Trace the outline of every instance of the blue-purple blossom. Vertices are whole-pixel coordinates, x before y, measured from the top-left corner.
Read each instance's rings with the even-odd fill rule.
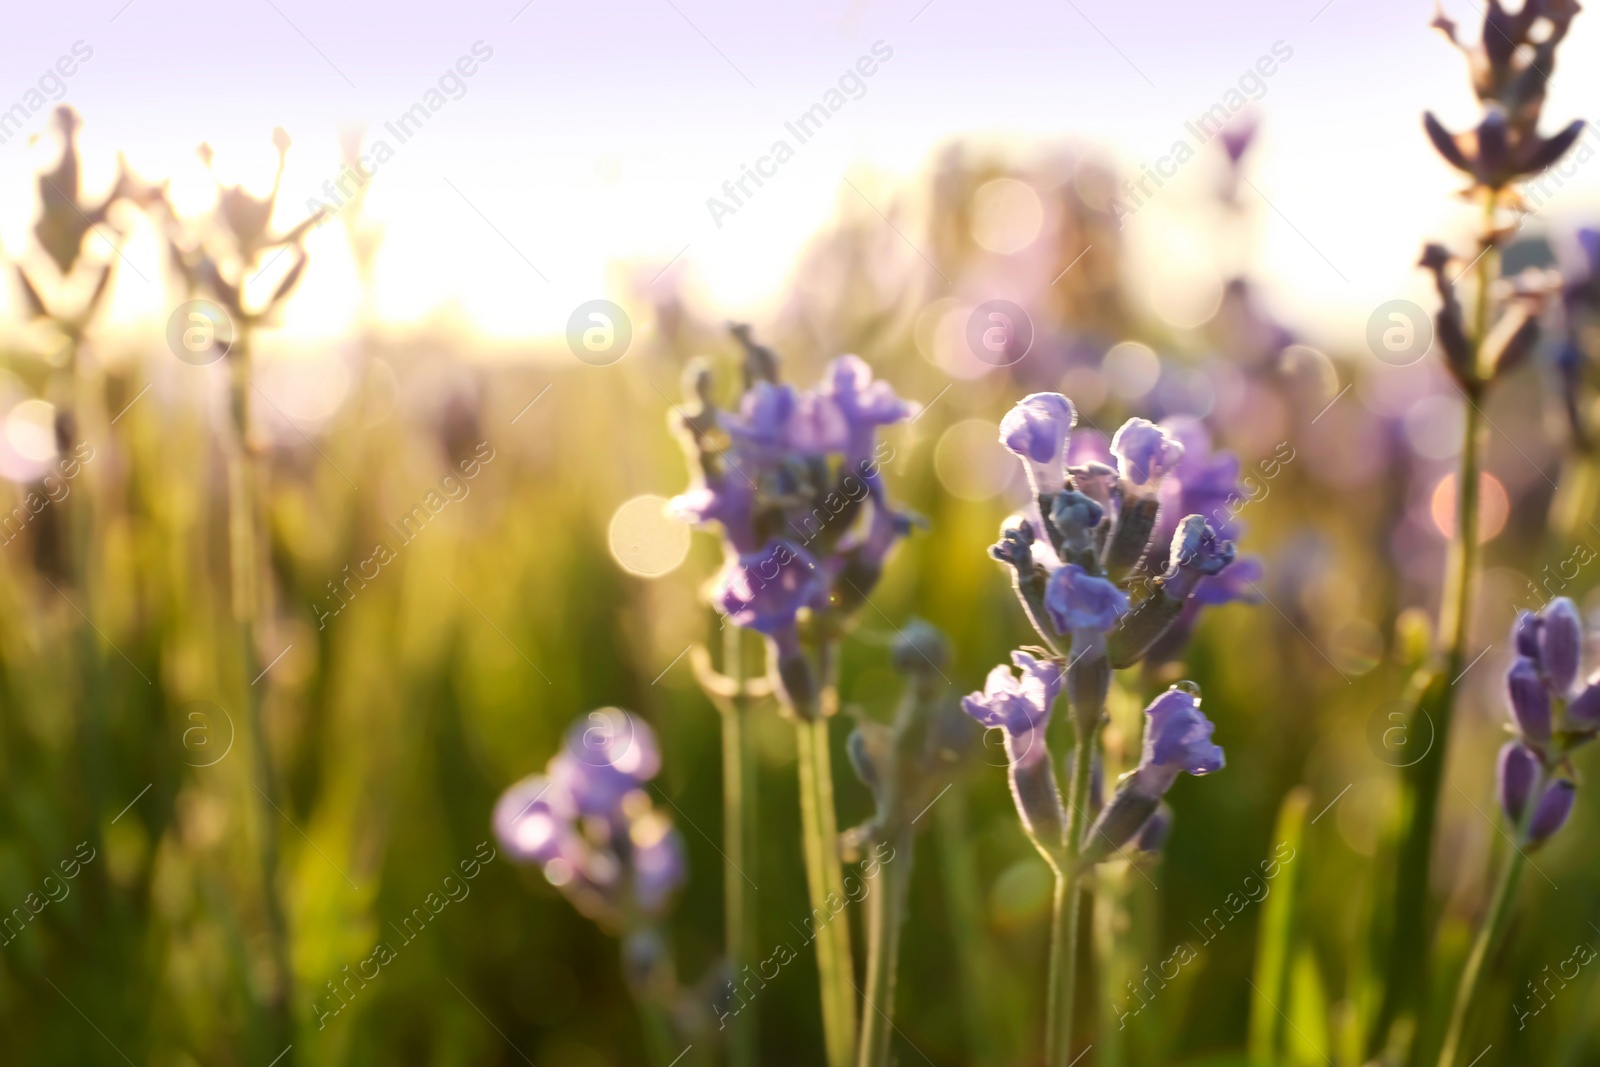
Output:
[[[1146,721],[1141,760],[1133,776],[1133,788],[1147,797],[1159,797],[1165,794],[1180,773],[1202,776],[1219,770],[1226,764],[1223,750],[1211,741],[1214,727],[1201,710],[1199,698],[1187,689],[1174,686],[1153,701],[1145,710]]]
[[[1020,676],[1014,675],[1011,668],[1004,665],[995,666],[989,674],[983,691],[970,694],[962,699],[963,711],[986,727],[1003,729],[1011,762],[1032,762],[1047,758],[1044,736],[1054,703],[1061,691],[1064,675],[1061,665],[1051,660],[1041,660],[1026,651],[1019,650],[1012,652],[1012,662],[1020,671]]]
[[[668,818],[652,808],[643,785],[659,771],[659,755],[652,732],[640,718],[610,707],[593,712],[573,725],[560,752],[549,761],[545,774],[529,776],[509,787],[495,805],[491,823],[499,843],[514,860],[539,865],[549,883],[561,890],[584,914],[607,925],[620,926],[631,912],[657,916],[686,878],[683,844]]]
[[[825,590],[817,565],[808,552],[792,541],[774,538],[761,551],[731,557],[714,581],[711,599],[712,605],[725,613],[733,624],[771,636],[793,628],[800,610],[811,605]]]
[[[1058,632],[1064,635],[1082,631],[1109,631],[1128,608],[1128,596],[1105,578],[1091,575],[1077,564],[1064,564],[1051,575],[1045,594],[1045,605],[1052,623]]]
[[[1002,730],[1009,768],[1009,780],[1016,808],[1026,831],[1040,849],[1052,857],[1062,844],[1065,816],[1045,738],[1052,707],[1062,688],[1064,670],[1055,661],[1041,660],[1021,650],[1013,652],[1012,661],[1020,670],[1020,678],[1004,665],[997,666],[989,673],[984,691],[970,694],[962,699],[963,710],[982,725]]]
[[[916,405],[898,398],[890,382],[873,379],[871,367],[858,356],[846,354],[830,362],[823,375],[821,393],[837,408],[845,428],[843,452],[847,468],[855,469],[871,460],[876,432],[881,427],[895,424],[915,414]]]
[[[1509,705],[1514,719],[1522,735],[1534,744],[1543,744],[1551,738],[1551,701],[1550,692],[1535,660],[1520,655],[1514,662],[1506,677]]]
[[[1575,800],[1576,786],[1571,780],[1558,778],[1548,786],[1535,811],[1528,832],[1530,842],[1539,843],[1551,836],[1562,827],[1570,814]]]
[[[1538,658],[1549,687],[1557,695],[1565,695],[1571,690],[1577,678],[1582,648],[1582,624],[1577,608],[1569,598],[1559,597],[1551,601],[1541,613],[1542,624],[1538,636]]]
[[[1112,454],[1116,457],[1119,471],[1125,483],[1137,492],[1152,493],[1157,490],[1162,477],[1171,471],[1184,454],[1184,446],[1160,427],[1142,418],[1132,418],[1117,430],[1111,444]]]
[[[756,487],[742,471],[733,469],[718,475],[714,484],[710,481],[694,486],[669,501],[666,510],[669,516],[694,526],[720,525],[725,539],[737,553],[755,552],[760,547],[755,541],[753,525],[753,507]]]
[[[1065,482],[1066,451],[1070,433],[1076,421],[1076,412],[1069,399],[1058,393],[1034,393],[1019,401],[999,423],[999,441],[1023,460],[1035,498],[1061,489]]]

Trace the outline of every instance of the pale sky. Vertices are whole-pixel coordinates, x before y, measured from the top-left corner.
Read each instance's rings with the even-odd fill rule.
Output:
[[[1028,157],[1056,143],[1090,144],[1133,171],[1157,158],[1275,44],[1293,55],[1277,65],[1257,106],[1266,125],[1253,166],[1262,275],[1275,307],[1331,347],[1357,347],[1368,312],[1386,299],[1427,293],[1412,264],[1424,239],[1463,233],[1470,213],[1450,195],[1461,185],[1425,144],[1418,116],[1428,106],[1457,128],[1475,113],[1459,59],[1428,23],[1433,9],[1425,0],[1252,0],[1227,6],[1082,0],[1066,5],[1009,0],[828,0],[802,9],[716,0],[631,0],[609,3],[251,0],[99,0],[21,8],[0,43],[0,111],[25,100],[42,75],[79,41],[94,52],[64,83],[64,100],[82,113],[89,179],[106,181],[119,149],[144,177],[170,177],[179,204],[204,205],[211,184],[193,149],[211,142],[220,173],[262,183],[271,175],[271,129],[282,124],[294,139],[278,221],[291,225],[338,170],[338,131],[359,124],[395,149],[372,181],[368,213],[384,226],[377,307],[396,323],[456,317],[491,338],[530,339],[558,334],[577,303],[616,293],[617,263],[663,265],[673,258],[720,314],[757,316],[779,296],[805,239],[834,216],[846,175],[882,204],[951,138],[970,137]],[[1234,261],[1200,220],[1210,175],[1199,162],[1182,170],[1129,224],[1135,290],[1151,279],[1226,269]],[[891,52],[850,102],[719,229],[705,203],[786,135],[785,125],[819,100],[874,46]],[[285,327],[289,336],[330,340],[348,329],[357,302],[354,276],[338,226],[313,236],[313,265]],[[1600,22],[1588,13],[1576,19],[1546,110],[1550,127],[1571,120],[1600,89]],[[0,240],[9,251],[25,241],[34,171],[51,150],[16,136],[0,146]],[[150,282],[125,275],[114,312],[124,322],[165,317],[154,238],[135,234],[125,252]],[[425,96],[478,43],[486,58],[412,139],[401,145],[383,127]],[[1581,165],[1546,209],[1563,222],[1600,216],[1600,167]],[[1457,1],[1446,8],[1470,25],[1475,8]],[[27,130],[43,130],[49,108],[39,109]]]

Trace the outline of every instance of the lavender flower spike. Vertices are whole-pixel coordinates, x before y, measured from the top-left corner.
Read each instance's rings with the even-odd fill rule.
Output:
[[[1125,484],[1137,495],[1154,495],[1158,489],[1161,478],[1175,467],[1184,454],[1184,446],[1166,431],[1145,419],[1133,418],[1124,423],[1112,438],[1111,449]]]
[[[1070,433],[1076,421],[1076,411],[1068,398],[1058,393],[1034,393],[1019,401],[1001,421],[999,428],[999,441],[1024,461],[1035,499],[1058,491],[1065,486],[1066,447]]]
[[[984,691],[970,694],[962,699],[962,709],[984,727],[1002,729],[1014,801],[1026,831],[1048,859],[1054,857],[1061,847],[1066,820],[1045,738],[1052,708],[1063,687],[1063,672],[1059,662],[1041,660],[1020,649],[1012,653],[1012,661],[1021,671],[1020,678],[1004,665],[997,666],[988,674]]]
[[[1090,830],[1079,865],[1085,867],[1101,861],[1131,841],[1158,809],[1164,796],[1181,772],[1201,776],[1220,770],[1225,764],[1224,751],[1210,740],[1215,727],[1200,710],[1198,695],[1187,682],[1170,688],[1147,707],[1141,764],[1123,778],[1117,792]]]

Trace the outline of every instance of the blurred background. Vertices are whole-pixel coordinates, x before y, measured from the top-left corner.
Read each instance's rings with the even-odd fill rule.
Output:
[[[1122,682],[1107,747],[1134,763],[1143,700],[1179,676],[1197,680],[1229,760],[1223,775],[1174,787],[1179,819],[1160,865],[1125,877],[1129,911],[1099,917],[1152,965],[1189,941],[1199,958],[1120,1031],[1115,976],[1102,974],[1107,1038],[1085,1064],[1244,1063],[1263,922],[1292,963],[1286,1062],[1356,1064],[1370,950],[1365,891],[1388,877],[1378,851],[1402,757],[1380,738],[1407,675],[1408,608],[1434,613],[1453,498],[1462,404],[1434,353],[1375,354],[1368,329],[1388,301],[1435,306],[1419,247],[1472,232],[1458,181],[1420,135],[1423,108],[1464,127],[1474,100],[1426,4],[1343,0],[1194,6],[856,1],[781,12],[701,0],[595,5],[246,2],[112,1],[13,11],[0,61],[0,245],[8,262],[0,334],[1,508],[0,643],[0,908],[26,911],[0,948],[0,1050],[23,1063],[271,1064],[283,1051],[260,1010],[264,990],[287,986],[294,1061],[322,1064],[635,1064],[644,1058],[615,945],[538,876],[499,857],[334,1018],[318,1019],[340,977],[481,846],[499,792],[547,763],[571,719],[603,704],[630,708],[654,725],[666,756],[654,793],[685,835],[691,876],[671,923],[681,980],[710,983],[721,947],[719,727],[682,654],[716,624],[699,597],[718,548],[660,512],[689,476],[667,423],[688,358],[710,355],[730,382],[739,352],[726,323],[749,322],[799,383],[850,351],[926,410],[892,434],[891,491],[930,522],[898,552],[844,651],[846,710],[886,718],[898,693],[888,645],[913,615],[948,633],[961,692],[1029,636],[986,546],[1027,485],[996,439],[997,419],[1026,391],[1067,392],[1091,435],[1131,417],[1199,417],[1247,473],[1241,550],[1263,561],[1262,601],[1208,612],[1181,661]],[[1512,614],[1564,593],[1594,618],[1595,469],[1573,438],[1548,351],[1495,394],[1485,487],[1486,574],[1449,764],[1436,872],[1446,976],[1465,953],[1498,848],[1491,777]],[[998,753],[966,773],[918,851],[897,1016],[900,1063],[1025,1063],[1041,1008],[1051,877],[1016,825]],[[1593,790],[1526,882],[1518,929],[1485,997],[1501,1014],[1493,1062],[1600,1063],[1594,983],[1582,977],[1519,1030],[1524,984],[1596,937]],[[806,915],[790,729],[771,713],[760,720],[763,944]],[[1575,233],[1600,217],[1600,176],[1587,138],[1534,196],[1507,267],[1587,269]],[[237,436],[255,457],[265,606],[253,647],[240,646],[230,605],[230,459]],[[805,954],[760,1002],[764,1063],[816,1063],[820,1040],[814,968]],[[1255,901],[1211,941],[1195,931],[1279,847],[1278,811],[1293,791],[1310,818],[1295,847],[1292,913]],[[241,344],[226,360],[185,359],[181,308],[214,279],[232,273]],[[1546,109],[1564,123],[1600,92],[1600,25],[1577,19]],[[998,299],[1019,310],[1032,342],[997,366],[967,341],[978,306]],[[625,328],[600,360],[573,340],[574,312],[610,300]],[[867,817],[870,796],[847,775],[842,724],[835,734],[841,826]],[[953,944],[947,915],[965,906],[985,917],[981,946]],[[81,170],[65,171],[59,105],[77,112]],[[263,892],[263,842],[272,843],[279,916]]]

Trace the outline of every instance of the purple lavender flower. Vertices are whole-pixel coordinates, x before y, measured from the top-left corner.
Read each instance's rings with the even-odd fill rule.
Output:
[[[719,524],[728,543],[739,554],[754,552],[760,547],[755,541],[753,526],[753,509],[755,486],[742,471],[734,469],[717,477],[715,485],[704,482],[669,500],[666,510],[669,516],[691,525],[703,527],[715,523]]]
[[[887,381],[873,380],[871,367],[858,356],[846,354],[830,362],[824,373],[821,392],[838,408],[846,428],[843,451],[847,468],[856,469],[871,460],[877,429],[911,418],[917,406],[900,399]]]
[[[999,441],[1023,460],[1035,498],[1058,491],[1065,485],[1066,449],[1071,431],[1076,421],[1076,411],[1069,399],[1058,393],[1033,393],[1017,403],[999,424]]]
[[[1225,764],[1223,750],[1211,741],[1214,726],[1199,709],[1199,697],[1186,684],[1171,687],[1147,707],[1142,757],[1138,767],[1125,778],[1090,830],[1081,862],[1084,866],[1102,861],[1142,834],[1163,806],[1163,798],[1181,772],[1201,776],[1220,770]],[[1152,839],[1165,840],[1166,828],[1158,825],[1149,829]]]
[[[788,540],[775,538],[768,542],[763,551],[731,557],[714,581],[711,603],[726,614],[732,623],[770,636],[793,629],[799,611],[812,603],[824,589],[816,563],[805,549]]]
[[[1146,723],[1141,760],[1132,777],[1133,788],[1147,796],[1159,798],[1165,794],[1180,773],[1202,776],[1220,770],[1225,764],[1224,751],[1210,740],[1215,727],[1201,711],[1199,698],[1187,689],[1175,685],[1146,707]]]
[[[987,728],[998,728],[1004,731],[1008,753],[1014,763],[1030,763],[1047,757],[1043,739],[1054,703],[1062,689],[1064,675],[1061,666],[1053,661],[1038,659],[1026,651],[1019,650],[1012,652],[1012,662],[1021,671],[1020,678],[1006,665],[997,665],[989,674],[983,691],[970,694],[962,699],[963,711]]]
[[[610,927],[620,928],[630,913],[658,914],[686,876],[682,843],[668,818],[653,809],[642,786],[658,772],[660,761],[653,734],[642,720],[616,708],[605,708],[589,714],[570,727],[563,748],[548,762],[545,774],[529,776],[509,787],[497,802],[492,818],[495,835],[511,858],[540,866],[548,882],[564,893],[581,912]]]
[[[1550,692],[1535,661],[1527,657],[1518,656],[1507,675],[1508,701],[1515,721],[1523,737],[1536,744],[1543,744],[1551,738],[1551,703]]]
[[[1134,418],[1123,424],[1112,438],[1111,450],[1116,459],[1125,485],[1130,486],[1137,493],[1150,494],[1157,491],[1161,478],[1174,468],[1184,454],[1184,446],[1158,426],[1144,419]]]
[[[576,809],[567,790],[543,775],[534,775],[523,779],[507,789],[496,804],[492,818],[494,831],[503,848],[516,860],[542,865],[563,854],[572,835]]]
[[[1045,606],[1058,633],[1065,635],[1085,631],[1109,631],[1128,608],[1128,596],[1105,578],[1091,575],[1077,564],[1065,564],[1051,575],[1045,594]]]
[[[1536,844],[1543,842],[1561,828],[1569,816],[1575,800],[1576,786],[1572,781],[1565,779],[1556,779],[1548,786],[1535,811],[1529,827],[1529,841]]]
[[[1582,643],[1582,624],[1577,608],[1569,598],[1559,597],[1550,602],[1541,613],[1542,626],[1538,636],[1538,659],[1551,689],[1557,696],[1569,693],[1577,679]]]
[[[1022,672],[1018,678],[1004,665],[996,666],[987,677],[984,691],[972,693],[962,699],[963,711],[986,727],[1002,729],[1008,761],[1011,790],[1023,826],[1040,851],[1053,860],[1061,847],[1066,819],[1045,739],[1050,714],[1064,682],[1061,665],[1020,650],[1012,652],[1012,661]]]
[[[686,852],[681,836],[666,816],[652,811],[634,821],[629,831],[631,850],[634,897],[639,907],[647,913],[658,914],[663,911],[668,900],[687,880]]]

